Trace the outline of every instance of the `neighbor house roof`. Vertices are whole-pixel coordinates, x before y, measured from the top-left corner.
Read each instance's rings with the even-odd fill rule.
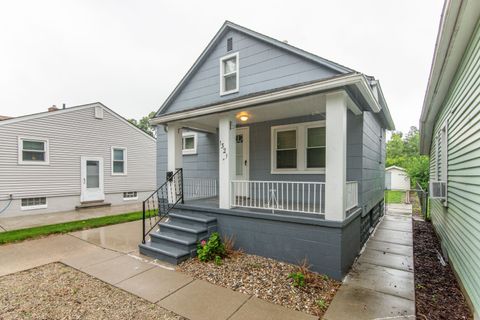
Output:
[[[429,154],[434,127],[437,116],[441,111],[444,105],[444,101],[466,49],[480,17],[480,1],[476,0],[447,0],[444,6],[439,27],[429,79],[425,96],[420,121],[420,151],[424,154]]]
[[[74,106],[67,108],[63,109],[59,109],[55,111],[48,111],[26,115],[13,118],[6,119],[0,122],[0,126],[3,126],[18,122],[25,121],[33,119],[47,117],[55,115],[68,113],[73,111],[100,106],[104,108],[104,109],[115,117],[128,124],[141,132],[150,138],[156,141],[156,139],[139,128],[120,115],[115,112],[103,104],[98,102],[91,103],[82,105]]]
[[[0,115],[0,121],[7,120],[7,119],[11,119],[13,117],[5,116]]]
[[[229,21],[225,22],[195,62],[172,92],[167,98],[157,112],[156,116],[160,116],[164,111],[181,91],[204,61],[207,57],[209,53],[213,50],[224,34],[230,30],[234,30],[243,33],[299,56],[328,68],[346,76],[353,75],[361,75],[370,86],[369,90],[375,87],[377,91],[378,95],[377,101],[380,105],[389,130],[394,130],[394,125],[390,113],[382,92],[379,82],[372,77],[367,76],[350,68],[308,52],[284,42],[275,39]],[[249,98],[247,97],[241,97],[239,99]],[[333,78],[339,77],[335,75]],[[199,106],[200,108],[205,106]]]
[[[391,166],[385,169],[385,171],[387,171],[395,169],[403,171],[405,171],[407,170],[403,168],[398,166]]]

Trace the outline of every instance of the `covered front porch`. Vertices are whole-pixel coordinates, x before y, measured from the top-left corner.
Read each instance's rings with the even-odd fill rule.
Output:
[[[275,214],[303,214],[324,220],[343,221],[359,206],[359,181],[354,180],[362,174],[357,172],[361,167],[348,160],[353,159],[361,143],[361,112],[345,90],[307,95],[265,103],[253,102],[232,110],[215,112],[199,115],[192,114],[165,122],[167,163],[167,172],[175,172],[178,168],[183,168],[183,197],[186,205],[193,206]]]

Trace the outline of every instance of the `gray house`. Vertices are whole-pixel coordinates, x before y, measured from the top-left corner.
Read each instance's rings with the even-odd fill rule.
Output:
[[[91,206],[128,204],[140,202],[155,190],[155,147],[155,139],[139,129],[101,103],[93,103],[64,109],[49,108],[49,111],[0,121],[0,209],[2,217],[65,211]]]
[[[379,82],[371,77],[227,21],[161,107],[152,121],[157,127],[157,163],[158,193],[145,201],[147,217],[152,208],[170,216],[169,222],[160,222],[159,230],[147,223],[144,234],[146,242],[139,249],[145,254],[176,263],[194,254],[195,242],[217,229],[222,235],[234,237],[236,245],[247,252],[295,263],[307,258],[313,269],[339,279],[346,273],[383,211],[385,130],[394,128]]]

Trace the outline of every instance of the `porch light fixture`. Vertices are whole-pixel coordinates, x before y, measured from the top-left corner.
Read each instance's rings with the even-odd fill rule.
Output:
[[[249,118],[249,117],[248,113],[244,112],[239,112],[241,113],[237,114],[237,119],[238,119],[243,122],[246,122]]]

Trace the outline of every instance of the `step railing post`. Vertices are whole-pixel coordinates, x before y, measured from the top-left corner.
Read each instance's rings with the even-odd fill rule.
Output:
[[[142,218],[143,222],[142,227],[143,232],[141,233],[143,234],[142,243],[145,244],[145,237],[146,239],[145,230],[145,217],[146,219],[145,210],[145,202],[142,203],[143,209],[143,213]]]

